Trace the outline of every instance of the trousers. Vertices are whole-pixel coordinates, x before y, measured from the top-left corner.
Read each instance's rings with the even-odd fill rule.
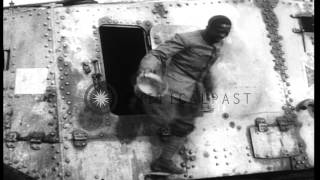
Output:
[[[169,95],[164,96],[155,98],[150,96],[144,96],[142,99],[143,105],[145,110],[148,115],[156,116],[160,118],[154,118],[164,127],[168,127],[170,134],[180,137],[184,137],[191,133],[195,128],[194,124],[197,117],[201,115],[201,104],[193,102],[187,102]]]

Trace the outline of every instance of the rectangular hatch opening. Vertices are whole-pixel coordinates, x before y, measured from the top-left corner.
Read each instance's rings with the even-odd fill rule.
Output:
[[[142,105],[141,100],[137,98],[134,92],[134,86],[137,73],[141,59],[144,57],[150,48],[148,40],[147,35],[144,29],[138,26],[130,26],[108,25],[103,25],[99,27],[103,57],[104,61],[104,67],[106,75],[106,80],[109,85],[116,91],[117,99],[115,103],[114,107],[112,107],[111,112],[120,115],[126,115],[145,114]]]

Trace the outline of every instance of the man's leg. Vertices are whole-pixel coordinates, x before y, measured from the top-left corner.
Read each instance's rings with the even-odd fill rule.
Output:
[[[176,174],[181,174],[185,172],[184,170],[176,166],[171,160],[174,155],[183,145],[186,139],[186,136],[192,132],[194,128],[194,120],[199,113],[200,107],[183,102],[180,102],[176,100],[171,108],[174,108],[175,112],[174,117],[170,123],[170,127],[171,135],[163,148],[162,152],[160,156],[157,160],[153,162],[151,166],[152,170],[159,171],[164,171]]]

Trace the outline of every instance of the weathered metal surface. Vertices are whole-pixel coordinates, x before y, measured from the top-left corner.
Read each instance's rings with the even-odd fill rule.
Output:
[[[314,54],[314,46],[311,39],[309,35],[303,34],[296,34],[289,30],[293,27],[300,28],[299,25],[298,19],[292,18],[291,19],[290,15],[294,15],[302,12],[306,12],[304,4],[308,4],[312,5],[312,3],[296,3],[297,5],[288,8],[288,4],[284,4],[280,3],[278,5],[274,10],[279,20],[279,33],[283,37],[282,44],[285,54],[284,56],[286,60],[287,58],[286,65],[288,69],[287,72],[289,78],[288,82],[291,84],[285,90],[291,92],[290,97],[292,100],[293,105],[295,105],[299,102],[307,98],[313,98],[313,88],[312,83],[308,83],[308,75],[306,65],[309,69],[313,70],[314,67],[313,56],[307,56],[313,54]],[[303,44],[301,35],[305,36],[305,40],[306,52],[304,52]]]
[[[45,179],[58,179],[52,168],[59,168],[60,157],[59,142],[59,138],[57,128],[58,117],[56,95],[56,90],[54,80],[54,68],[52,58],[52,43],[50,20],[50,10],[43,8],[34,9],[32,8],[17,8],[15,9],[8,9],[12,14],[6,18],[10,18],[10,35],[4,34],[10,49],[10,66],[5,78],[8,91],[4,94],[9,98],[4,98],[7,109],[7,115],[8,125],[4,133],[4,137],[8,136],[8,139],[4,139],[4,143],[7,161],[7,164],[33,177]],[[54,144],[50,145],[46,138],[40,132],[54,138]],[[18,132],[17,137],[13,139],[13,132]]]
[[[121,143],[115,136],[116,123],[113,119],[111,115],[106,112],[98,113],[89,108],[85,102],[86,91],[91,88],[95,81],[91,76],[95,73],[102,73],[101,81],[105,79],[105,75],[98,27],[103,24],[132,25],[140,25],[148,30],[151,23],[146,21],[153,19],[151,12],[139,11],[142,9],[151,9],[152,5],[139,6],[128,4],[123,6],[115,5],[98,5],[66,7],[59,7],[55,9],[56,17],[54,20],[56,26],[54,30],[55,37],[56,57],[58,62],[59,74],[59,90],[58,97],[60,101],[59,107],[61,114],[60,120],[62,129],[61,135],[63,136],[63,155],[64,177],[71,179],[92,179],[97,177],[101,179],[137,179],[137,173],[144,169],[138,168],[141,164],[133,165],[130,164],[132,159],[130,154],[124,154],[118,157],[121,153]],[[78,129],[86,131],[90,137],[98,135],[102,135],[101,140],[89,140],[87,145],[82,148],[78,146],[74,146],[75,141],[72,138],[71,133]],[[86,68],[89,67],[93,70],[84,72],[83,63],[87,64]],[[107,135],[112,135],[110,140]],[[147,147],[143,144],[142,149]],[[84,170],[79,172],[79,168]],[[138,169],[133,171],[133,167]],[[146,156],[141,153],[140,156]],[[147,163],[144,167],[148,167]]]
[[[60,164],[61,160],[61,156],[59,146],[59,144],[52,145],[50,144],[41,144],[40,149],[36,151],[30,148],[30,144],[25,142],[18,142],[15,147],[15,149],[11,150],[10,153],[9,160],[5,163],[16,169],[27,174],[28,175],[40,179],[59,179],[58,174],[61,169]]]
[[[250,135],[251,137],[254,154],[255,158],[280,158],[298,155],[299,151],[297,135],[295,127],[291,127],[288,131],[284,132],[280,131],[278,126],[269,126],[267,131],[265,132],[259,132],[256,127],[251,127],[250,130]]]
[[[17,131],[24,137],[34,131],[49,133],[54,131],[60,138],[61,144],[50,145],[46,143],[38,144],[38,139],[34,137],[32,141],[40,150],[31,149],[30,142],[19,141],[14,143],[14,148],[4,147],[4,163],[13,165],[21,162],[21,166],[12,166],[19,169],[25,164],[30,164],[30,168],[24,168],[35,177],[39,175],[41,179],[144,179],[144,175],[149,171],[150,162],[159,155],[161,142],[154,137],[156,126],[145,126],[149,117],[122,117],[105,112],[100,115],[86,107],[85,98],[86,91],[94,84],[93,74],[102,73],[102,80],[108,80],[103,66],[106,59],[102,58],[98,27],[103,24],[128,25],[139,25],[149,32],[153,48],[177,32],[184,32],[205,27],[209,18],[217,14],[224,14],[231,18],[233,25],[232,31],[226,40],[219,59],[211,69],[216,88],[213,106],[214,110],[197,119],[195,131],[188,137],[188,141],[180,154],[173,157],[176,163],[187,169],[187,174],[170,177],[171,179],[184,178],[203,178],[286,170],[311,168],[314,163],[314,120],[308,110],[294,111],[293,105],[304,99],[313,97],[312,83],[308,83],[305,66],[313,70],[313,40],[310,35],[305,35],[307,52],[303,52],[303,48],[300,35],[293,33],[290,29],[299,27],[297,21],[289,16],[304,11],[313,11],[308,2],[296,1],[273,1],[269,4],[264,1],[167,1],[159,2],[138,0],[131,3],[122,3],[115,1],[99,4],[44,8],[19,8],[14,10],[14,15],[8,15],[11,9],[5,11],[8,17],[5,21],[5,47],[12,47],[12,69],[5,73],[4,105],[5,133]],[[252,143],[249,127],[254,126],[256,117],[266,118],[266,124],[275,124],[278,117],[284,115],[297,115],[298,127],[280,133],[291,134],[286,142],[297,142],[299,153],[287,158],[260,159],[254,156],[255,150],[262,147],[256,143]],[[15,68],[48,68],[48,91],[42,95],[14,95]],[[79,136],[73,137],[74,130],[82,130],[88,135],[87,139]],[[269,151],[265,153],[272,157],[279,157],[278,151]],[[75,140],[87,142],[83,147],[74,146]],[[270,132],[276,129],[267,127]],[[287,75],[283,72],[288,68]],[[277,139],[269,144],[276,143]],[[11,32],[14,36],[9,38]]]
[[[8,85],[13,87],[8,94],[9,97],[12,104],[13,112],[11,126],[11,131],[18,131],[20,134],[25,135],[32,131],[43,131],[48,132],[55,131],[55,126],[48,126],[49,123],[57,123],[57,113],[54,98],[51,102],[47,101],[46,96],[51,93],[55,94],[54,79],[52,81],[50,72],[52,71],[52,62],[51,55],[52,51],[50,42],[48,39],[51,33],[50,32],[48,24],[48,10],[42,9],[17,9],[13,10],[14,18],[11,31],[12,35],[11,39],[11,57],[10,61],[15,64],[10,69],[12,76],[8,78]],[[39,77],[41,75],[41,79],[37,81],[38,77],[34,77],[29,74],[26,84],[19,82],[26,80],[20,70],[27,68],[33,72],[38,70],[32,68],[43,68],[48,69],[42,72],[38,72]],[[35,87],[40,83],[42,87]],[[27,92],[28,88],[34,91]],[[34,81],[38,83],[34,85]],[[42,91],[44,87],[46,91]],[[34,92],[40,90],[42,92]],[[31,85],[31,87],[25,87]]]

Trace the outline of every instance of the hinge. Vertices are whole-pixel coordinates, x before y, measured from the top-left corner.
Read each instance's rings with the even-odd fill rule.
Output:
[[[264,132],[268,131],[268,124],[267,124],[265,119],[263,118],[258,117],[258,118],[255,119],[255,124],[258,129],[259,132]]]
[[[84,148],[87,144],[88,135],[85,131],[79,130],[74,130],[72,133],[72,135],[73,145],[78,148]]]
[[[9,148],[15,148],[15,143],[19,141],[27,141],[29,142],[32,149],[35,150],[39,150],[40,148],[40,144],[44,143],[48,143],[52,144],[55,143],[59,143],[59,138],[58,138],[56,133],[54,132],[52,132],[46,135],[45,132],[32,132],[30,133],[26,136],[22,136],[17,132],[11,131],[13,132],[8,132],[5,137],[6,146]]]

